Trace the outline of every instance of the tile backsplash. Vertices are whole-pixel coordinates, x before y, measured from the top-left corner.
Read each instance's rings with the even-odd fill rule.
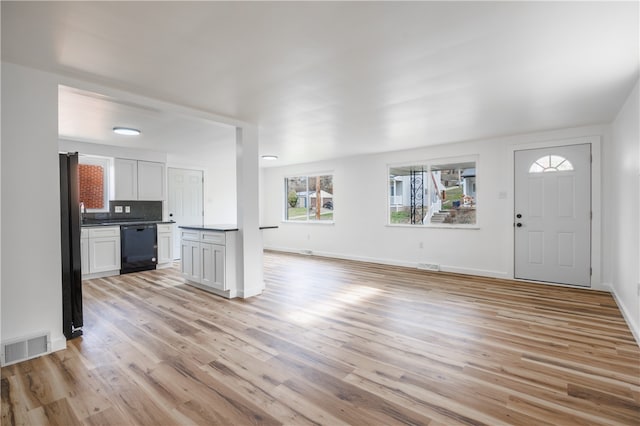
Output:
[[[114,221],[131,220],[158,221],[162,221],[162,201],[149,201],[127,200],[109,200],[109,213],[84,213],[85,223],[100,221]],[[129,207],[130,212],[126,212],[127,207]]]

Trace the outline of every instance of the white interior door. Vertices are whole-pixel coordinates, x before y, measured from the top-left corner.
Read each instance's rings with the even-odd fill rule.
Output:
[[[173,249],[174,257],[179,258],[181,252],[180,247],[180,235],[178,226],[196,225],[203,226],[203,171],[173,168],[168,168],[168,196],[169,218],[175,221],[173,240],[174,250]]]
[[[590,287],[591,276],[591,144],[583,144],[549,148],[515,151],[515,220],[515,278]]]

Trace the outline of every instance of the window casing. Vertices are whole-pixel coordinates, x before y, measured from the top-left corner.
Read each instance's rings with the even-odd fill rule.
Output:
[[[111,158],[85,155],[79,155],[79,187],[80,201],[85,206],[86,212],[96,213],[109,211],[109,201],[111,197],[112,162]]]
[[[329,174],[321,175],[308,175],[287,177],[284,182],[285,192],[284,220],[294,222],[322,222],[329,223],[333,222],[334,205],[333,192],[333,175]]]
[[[476,210],[477,206],[477,179],[476,172],[477,160],[464,158],[447,161],[432,161],[418,162],[405,165],[389,166],[388,171],[389,187],[388,200],[388,224],[393,225],[446,226],[472,226],[477,224]]]

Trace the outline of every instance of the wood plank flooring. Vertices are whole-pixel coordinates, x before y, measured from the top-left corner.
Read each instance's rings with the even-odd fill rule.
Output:
[[[184,284],[176,268],[84,281],[85,335],[68,343],[69,349],[2,369],[2,425],[179,425],[194,424],[384,425],[401,424],[438,425],[640,425],[640,351],[611,296],[606,293],[439,273],[347,261],[265,252],[266,292],[248,300],[226,300]]]

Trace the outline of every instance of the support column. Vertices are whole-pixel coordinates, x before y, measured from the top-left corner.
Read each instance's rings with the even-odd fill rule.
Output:
[[[259,221],[259,164],[258,131],[256,126],[236,127],[236,170],[237,192],[237,224],[239,231],[238,239],[237,264],[238,296],[244,298],[260,294],[264,290],[263,269],[263,247]]]

